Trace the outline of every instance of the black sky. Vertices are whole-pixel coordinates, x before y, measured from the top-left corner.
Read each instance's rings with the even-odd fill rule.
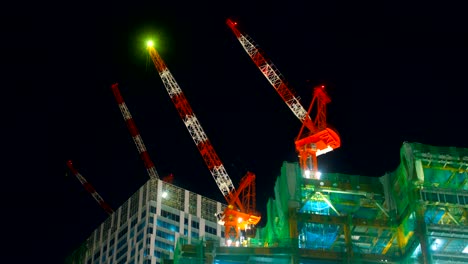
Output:
[[[423,2],[416,4],[380,3],[344,4],[336,2],[289,1],[280,4],[235,1],[218,4],[198,3],[148,4],[68,5],[45,4],[12,10],[5,15],[6,36],[5,63],[12,81],[4,98],[9,112],[4,127],[9,164],[13,169],[4,175],[4,206],[13,216],[7,220],[19,225],[11,244],[13,257],[59,263],[105,219],[106,215],[74,177],[66,175],[66,161],[71,158],[80,172],[112,207],[117,208],[146,181],[148,177],[110,89],[111,84],[117,82],[158,172],[162,175],[174,173],[176,185],[223,202],[222,196],[173,105],[145,50],[147,36],[158,38],[158,50],[186,96],[235,185],[248,169],[257,174],[257,206],[263,211],[268,198],[273,196],[273,186],[283,161],[296,161],[293,141],[300,128],[300,123],[244,51],[224,21],[228,18],[237,20],[242,30],[256,41],[285,77],[307,108],[310,102],[313,84],[325,83],[332,100],[328,107],[328,121],[341,135],[342,147],[318,159],[322,171],[372,176],[380,176],[395,169],[399,162],[399,149],[405,140],[433,145],[468,147],[466,135],[467,59],[467,25],[461,6]]]

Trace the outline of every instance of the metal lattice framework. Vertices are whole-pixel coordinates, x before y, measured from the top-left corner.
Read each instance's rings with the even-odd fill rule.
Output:
[[[99,205],[103,208],[106,213],[110,215],[114,212],[113,210],[104,200],[97,192],[93,186],[75,169],[71,160],[67,161],[67,166],[69,169],[75,176],[80,182],[88,193],[90,193]]]
[[[468,259],[468,187],[467,183],[468,171],[468,149],[449,147],[438,147],[414,143],[404,143],[400,151],[401,162],[397,169],[379,178],[335,173],[325,173],[320,180],[300,178],[299,166],[295,163],[285,163],[276,185],[275,201],[270,200],[268,204],[268,219],[264,229],[259,230],[260,237],[270,243],[298,243],[308,257],[320,259],[327,258],[337,260],[341,259],[353,263],[361,260],[382,261],[389,263],[444,263],[449,260],[453,263],[466,263]],[[295,182],[300,182],[299,201],[299,207],[284,209],[294,193],[291,185]]]
[[[258,68],[267,79],[283,100],[291,110],[302,123],[302,126],[295,142],[297,152],[299,156],[299,160],[305,177],[308,179],[311,171],[314,177],[318,177],[317,157],[341,146],[340,139],[337,133],[333,130],[327,127],[326,118],[326,106],[331,100],[325,92],[324,86],[319,86],[314,88],[313,98],[308,111],[302,106],[283,76],[276,67],[264,54],[252,38],[237,29],[237,23],[228,19],[227,23],[246,52]],[[316,114],[313,120],[310,116],[312,108],[316,109]]]
[[[257,224],[261,218],[255,211],[255,184],[254,186],[255,175],[249,172],[242,178],[239,188],[236,190],[225,168],[204,131],[181,89],[159,54],[153,46],[148,46],[148,51],[158,73],[174,105],[191,136],[215,181],[218,187],[228,203],[228,205],[224,211],[222,217],[222,221],[225,227],[226,242],[232,238],[238,242],[241,230],[245,230]]]
[[[148,174],[151,179],[159,179],[159,176],[157,172],[153,162],[152,162],[142,139],[134,121],[131,115],[119,90],[117,82],[111,86],[114,95],[127,126],[134,142],[140,155],[140,156],[143,161]]]
[[[301,104],[299,100],[288,85],[284,77],[277,68],[271,61],[267,60],[263,53],[253,39],[246,34],[240,32],[237,28],[237,23],[228,19],[227,23],[244,49],[262,73],[278,93],[287,105],[300,121],[311,131],[317,131],[317,128],[312,121],[305,108]]]

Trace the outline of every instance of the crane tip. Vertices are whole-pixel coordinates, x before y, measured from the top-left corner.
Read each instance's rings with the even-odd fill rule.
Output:
[[[237,22],[235,22],[228,18],[226,21],[229,26],[233,26],[237,25]]]
[[[154,42],[152,40],[148,40],[147,43],[147,47],[153,47],[154,46]]]

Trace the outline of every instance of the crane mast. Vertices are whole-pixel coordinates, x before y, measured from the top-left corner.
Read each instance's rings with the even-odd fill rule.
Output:
[[[91,194],[92,196],[105,211],[108,215],[110,215],[114,212],[113,210],[103,199],[96,191],[92,185],[75,169],[71,160],[67,161],[67,166],[72,173],[73,173],[83,186],[87,192]]]
[[[127,126],[135,144],[142,160],[143,160],[144,164],[150,179],[159,179],[159,176],[157,172],[153,162],[152,162],[142,139],[134,121],[122,97],[118,87],[118,83],[114,83],[116,84],[112,84],[111,88]]]
[[[237,29],[237,23],[227,18],[226,24],[229,26],[239,42],[258,68],[278,93],[291,110],[302,123],[302,127],[295,141],[296,150],[298,154],[301,167],[305,177],[309,179],[311,172],[317,179],[318,175],[317,156],[323,154],[339,147],[340,145],[340,139],[337,133],[333,130],[327,127],[326,116],[326,105],[331,101],[326,93],[323,86],[314,87],[314,95],[308,111],[300,104],[299,100],[288,85],[284,77],[279,71],[273,63],[264,56],[264,52],[260,50],[252,38]],[[310,116],[314,105],[316,110],[316,115],[313,120]]]
[[[148,52],[171,99],[174,105],[191,136],[222,194],[225,198],[228,204],[222,216],[222,222],[225,227],[225,236],[227,244],[233,235],[237,241],[240,237],[240,229],[244,230],[255,225],[260,221],[260,217],[255,212],[255,205],[251,203],[256,201],[252,196],[255,196],[254,186],[255,175],[249,172],[241,180],[240,188],[236,189],[225,168],[204,131],[181,89],[166,65],[154,47],[149,42],[148,47]],[[244,204],[247,202],[251,204]]]

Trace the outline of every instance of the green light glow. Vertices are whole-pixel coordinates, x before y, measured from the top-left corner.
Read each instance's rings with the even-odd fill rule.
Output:
[[[153,47],[154,46],[154,42],[152,40],[148,40],[147,43],[147,47]]]

